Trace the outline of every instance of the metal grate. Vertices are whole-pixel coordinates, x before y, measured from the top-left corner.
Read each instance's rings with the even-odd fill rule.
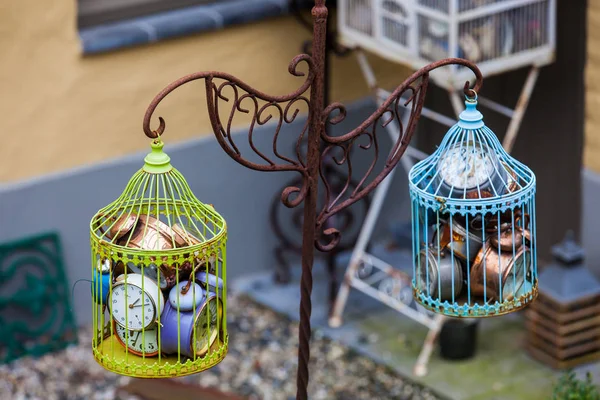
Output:
[[[459,26],[459,56],[475,62],[486,61],[508,56],[548,44],[547,7],[547,2],[539,2],[463,22]]]
[[[447,14],[449,11],[450,0],[419,0],[418,2],[420,6],[421,5]]]
[[[426,63],[449,57],[460,57],[478,63],[488,76],[509,71],[528,65],[542,66],[554,62],[556,15],[556,0],[358,0],[339,0],[338,5],[340,12],[341,40],[346,46],[364,48],[392,61],[416,68]],[[459,88],[463,86],[468,74],[463,68],[449,67],[436,71],[431,77],[439,86]]]
[[[348,0],[347,7],[347,25],[356,30],[369,35],[373,36],[373,10],[369,0]]]
[[[383,15],[381,20],[382,22],[382,33],[384,37],[403,46],[409,46],[409,30],[411,23],[410,16],[407,7],[398,1],[387,0],[382,2]]]
[[[472,10],[488,6],[492,4],[505,2],[513,0],[458,0],[458,11],[461,12]]]

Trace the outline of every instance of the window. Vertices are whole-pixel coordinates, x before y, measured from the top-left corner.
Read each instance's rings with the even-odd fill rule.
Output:
[[[224,0],[78,0],[78,26],[80,29],[102,24],[114,22],[172,10],[201,4],[214,3]]]

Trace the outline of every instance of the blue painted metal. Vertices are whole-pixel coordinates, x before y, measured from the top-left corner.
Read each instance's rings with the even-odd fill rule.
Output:
[[[535,220],[535,197],[536,181],[535,174],[526,166],[512,157],[504,150],[497,137],[484,123],[482,114],[478,111],[476,99],[466,99],[466,109],[460,114],[458,123],[451,127],[434,153],[414,166],[408,174],[412,206],[413,268],[413,291],[416,301],[432,311],[455,317],[484,317],[504,314],[523,308],[537,296],[537,268]]]

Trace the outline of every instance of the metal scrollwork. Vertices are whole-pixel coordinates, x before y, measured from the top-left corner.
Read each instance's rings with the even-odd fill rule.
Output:
[[[429,80],[429,72],[437,68],[451,64],[458,64],[468,67],[475,73],[477,81],[474,89],[470,89],[469,81],[465,83],[464,93],[469,96],[474,96],[481,86],[481,74],[475,66],[465,60],[452,58],[430,64],[411,75],[406,81],[393,91],[385,102],[367,119],[355,129],[341,136],[328,136],[325,129],[321,129],[321,140],[327,144],[322,153],[322,159],[328,156],[333,158],[336,164],[346,166],[348,179],[346,185],[334,198],[326,175],[321,171],[320,176],[325,185],[326,204],[317,216],[316,229],[330,241],[324,243],[318,240],[315,244],[320,251],[329,251],[336,247],[340,240],[341,233],[338,229],[324,226],[324,222],[333,215],[359,201],[374,190],[396,165],[406,150],[412,138],[423,107]],[[398,123],[400,130],[398,141],[394,143],[387,157],[382,171],[367,183],[367,181],[374,171],[378,162],[380,149],[378,139],[378,127],[384,128],[394,120]],[[353,170],[350,154],[355,147],[361,150],[373,150],[373,159],[369,167],[353,189],[349,190]],[[344,121],[346,114],[345,106],[340,103],[332,103],[323,110],[321,122],[323,126],[328,123],[334,125]],[[401,111],[407,107],[410,114],[406,127],[402,124]],[[329,156],[337,149],[341,153],[341,157]],[[366,143],[359,141],[366,138]]]
[[[306,160],[301,153],[300,147],[308,129],[308,120],[304,125],[297,140],[294,159],[281,154],[278,149],[278,140],[280,131],[283,125],[293,123],[303,108],[308,111],[310,107],[310,101],[305,94],[311,86],[314,76],[311,56],[304,54],[294,58],[289,65],[289,73],[294,76],[306,78],[300,87],[292,93],[280,96],[274,96],[258,91],[232,75],[220,72],[200,72],[183,77],[169,85],[154,98],[146,112],[143,123],[144,133],[151,138],[157,138],[165,132],[166,124],[163,118],[159,116],[159,126],[154,130],[150,127],[152,116],[157,106],[166,96],[177,88],[191,81],[204,79],[207,99],[207,110],[216,139],[228,155],[240,164],[252,169],[262,171],[294,171],[302,174],[302,185],[285,187],[280,200],[288,207],[296,207],[305,199],[307,188]],[[259,157],[262,162],[251,161],[244,157],[232,134],[232,124],[237,113],[249,114],[251,120],[249,126],[248,143],[252,151]],[[253,138],[255,128],[276,120],[271,154],[267,155],[256,147]],[[308,73],[299,71],[298,66],[303,62],[308,65]]]
[[[368,195],[391,172],[405,152],[414,133],[423,105],[429,79],[429,72],[439,67],[452,64],[465,66],[475,72],[476,84],[472,91],[467,81],[464,94],[473,98],[480,91],[482,75],[475,65],[463,59],[446,59],[426,66],[413,74],[393,92],[377,111],[355,129],[341,136],[329,136],[324,127],[342,122],[346,115],[346,108],[341,103],[324,104],[325,47],[328,10],[323,0],[316,0],[312,12],[314,31],[312,57],[305,54],[294,57],[288,68],[291,75],[306,78],[297,90],[287,95],[273,96],[260,92],[233,76],[222,72],[200,72],[186,76],[170,84],[153,99],[144,116],[143,129],[148,137],[155,139],[165,133],[165,120],[159,117],[159,127],[153,131],[150,126],[153,113],[160,102],[176,88],[194,80],[204,80],[208,114],[217,142],[232,159],[249,168],[261,171],[293,171],[300,174],[301,184],[293,182],[282,191],[281,201],[288,207],[295,207],[304,202],[299,344],[297,383],[297,399],[306,399],[309,373],[308,366],[310,355],[309,343],[311,334],[310,326],[312,281],[312,270],[315,248],[326,252],[334,249],[340,242],[340,227],[333,227],[332,217]],[[307,107],[308,117],[296,140],[295,155],[286,157],[278,150],[278,141],[282,125],[294,122],[303,107]],[[395,120],[400,124],[401,133],[386,159],[382,170],[375,175],[380,150],[378,138],[379,126],[383,127]],[[233,120],[237,114],[250,115],[248,139],[250,157],[259,159],[251,162],[232,135]],[[374,157],[367,170],[354,186],[351,179],[353,168],[349,154],[355,146],[360,150],[372,150]],[[267,124],[275,120],[272,148],[269,155],[254,144],[254,127]],[[347,169],[346,181],[341,188],[333,185],[324,170],[326,157],[333,157],[334,163]],[[319,179],[325,184],[325,201],[322,207],[317,206]],[[410,113],[407,125],[403,126],[400,117],[400,108],[406,106]],[[309,145],[306,156],[301,154],[300,147],[305,136]],[[298,70],[299,63],[307,63],[307,74]]]

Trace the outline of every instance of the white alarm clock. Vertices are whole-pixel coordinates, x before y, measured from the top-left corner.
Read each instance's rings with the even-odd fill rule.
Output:
[[[129,352],[136,355],[149,357],[157,355],[159,351],[158,338],[158,326],[157,324],[149,328],[142,331],[132,331],[125,328],[118,324],[113,320],[114,329],[118,342],[123,346],[128,349]]]
[[[137,274],[127,274],[126,278],[114,283],[109,302],[111,314],[115,322],[122,327],[134,331],[140,331],[148,328],[154,324],[159,320],[165,304],[164,297],[157,284],[150,278]]]

